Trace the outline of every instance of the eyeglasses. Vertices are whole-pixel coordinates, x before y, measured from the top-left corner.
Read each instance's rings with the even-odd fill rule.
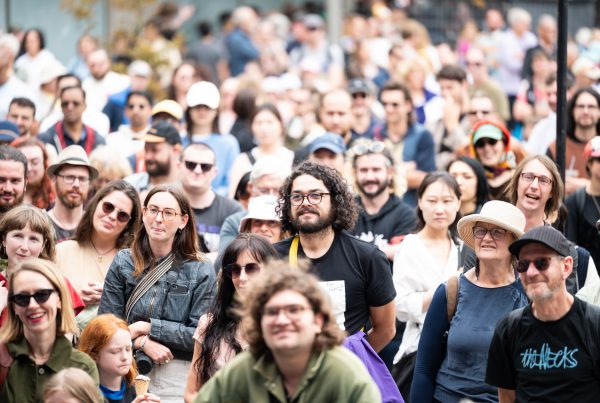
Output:
[[[21,307],[27,307],[30,303],[30,299],[33,297],[37,304],[41,304],[47,301],[51,295],[57,290],[51,289],[43,289],[37,291],[33,294],[25,294],[23,293],[15,294],[9,297],[9,301],[10,301]]]
[[[169,222],[174,220],[177,215],[184,215],[177,212],[171,208],[167,208],[161,209],[155,206],[144,207],[144,214],[149,217],[156,218],[159,213],[161,213],[164,221]]]
[[[486,235],[489,232],[494,240],[499,240],[503,239],[506,235],[508,231],[504,229],[498,228],[487,229],[486,227],[476,226],[473,229],[473,234],[475,238],[479,239],[483,239]]]
[[[89,183],[89,177],[81,176],[69,175],[65,175],[55,174],[55,176],[62,178],[62,179],[65,183],[70,185],[73,184],[76,180],[80,181],[78,182],[83,185]]]
[[[498,143],[499,140],[488,138],[484,138],[479,140],[475,143],[475,148],[483,148],[487,145],[494,146]]]
[[[525,273],[529,268],[531,263],[533,263],[535,267],[538,271],[545,271],[549,268],[552,257],[541,257],[531,260],[524,259],[518,261],[516,268],[517,272],[521,273]]]
[[[112,212],[116,210],[117,212],[117,220],[122,223],[127,223],[130,219],[130,215],[124,211],[119,209],[115,207],[115,205],[107,201],[104,201],[101,206],[102,208],[103,213],[108,215],[112,213]]]
[[[305,198],[309,204],[314,205],[319,204],[322,200],[323,195],[328,195],[331,193],[321,193],[313,192],[315,193],[310,193],[306,195],[301,195],[303,194],[296,193],[289,195],[289,199],[291,204],[295,206],[300,206],[303,202]]]
[[[264,317],[270,320],[273,320],[279,316],[282,311],[286,317],[291,320],[299,320],[303,312],[310,309],[309,307],[297,304],[288,305],[279,307],[265,307],[263,311],[263,317]]]
[[[195,171],[197,166],[199,165],[203,173],[207,173],[208,172],[213,168],[214,164],[206,163],[199,163],[191,161],[184,161],[185,168],[191,171]]]
[[[552,179],[544,175],[536,175],[532,173],[526,172],[522,173],[521,172],[521,177],[525,182],[530,183],[532,183],[537,177],[539,185],[547,186],[551,186],[552,184]]]
[[[243,269],[247,276],[253,276],[261,272],[261,266],[257,263],[249,263],[244,266],[242,266],[236,263],[231,263],[224,267],[225,272],[229,277],[233,279],[238,279],[241,275]]]
[[[369,142],[365,142],[354,145],[350,150],[357,156],[361,156],[365,154],[372,153],[382,153],[386,148],[385,144],[380,141],[373,141]]]

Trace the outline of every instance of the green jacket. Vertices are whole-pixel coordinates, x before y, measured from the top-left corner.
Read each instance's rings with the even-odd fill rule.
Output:
[[[75,350],[64,336],[57,336],[53,350],[47,362],[41,365],[36,365],[29,356],[29,347],[25,338],[7,344],[8,351],[14,360],[9,370],[5,384],[0,394],[0,402],[9,403],[43,402],[43,396],[44,388],[50,377],[65,368],[74,367],[82,369],[89,374],[97,385],[99,384],[99,376],[95,362],[85,353]]]
[[[270,355],[263,355],[257,360],[248,352],[241,353],[223,368],[200,389],[194,403],[219,403],[249,402],[314,403],[327,402],[368,403],[381,402],[379,390],[362,363],[353,353],[343,347],[336,347],[319,353],[313,353],[310,359],[305,373],[294,396],[288,400],[278,368]]]

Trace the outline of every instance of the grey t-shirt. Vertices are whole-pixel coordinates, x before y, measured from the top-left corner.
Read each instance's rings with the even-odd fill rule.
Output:
[[[219,248],[220,234],[221,227],[226,218],[232,214],[243,211],[242,206],[237,202],[217,194],[213,202],[209,207],[201,209],[193,208],[196,222],[196,230],[199,236],[201,249],[204,253],[213,252],[218,252]]]

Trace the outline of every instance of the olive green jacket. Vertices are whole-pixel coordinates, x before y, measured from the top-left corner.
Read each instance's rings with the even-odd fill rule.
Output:
[[[193,403],[244,402],[316,403],[323,402],[370,403],[381,401],[379,390],[361,361],[351,352],[343,347],[337,346],[319,353],[314,352],[309,361],[307,369],[293,397],[287,398],[282,378],[275,363],[269,354],[261,356],[257,361],[249,352],[242,352],[222,369],[202,387]]]

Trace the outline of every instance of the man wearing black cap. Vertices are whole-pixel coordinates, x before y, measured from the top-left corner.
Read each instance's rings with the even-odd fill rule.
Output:
[[[146,172],[140,172],[129,176],[125,179],[133,185],[143,198],[152,187],[161,184],[178,182],[178,168],[179,158],[181,151],[181,138],[176,128],[166,121],[159,121],[153,125],[151,129],[141,138],[144,140],[144,159]]]
[[[374,114],[372,110],[374,89],[372,84],[363,79],[354,79],[349,82],[348,91],[352,98],[352,108],[353,122],[351,130],[352,138],[365,138],[372,139],[376,128],[383,123]]]
[[[570,401],[587,402],[597,401],[600,394],[600,308],[586,303],[568,293],[565,282],[572,270],[573,261],[569,254],[569,242],[561,233],[549,226],[540,226],[529,231],[509,246],[510,252],[518,258],[517,269],[520,279],[531,302],[528,306],[512,312],[509,316],[498,323],[490,346],[486,377],[486,382],[499,387],[499,402],[551,401],[560,402]]]

